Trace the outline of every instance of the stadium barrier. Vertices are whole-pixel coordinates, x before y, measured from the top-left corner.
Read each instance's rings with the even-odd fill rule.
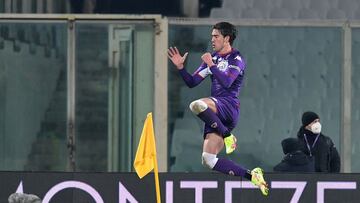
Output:
[[[160,182],[162,202],[167,203],[189,203],[193,202],[198,203],[219,203],[223,202],[227,203],[236,202],[268,202],[272,203],[291,202],[316,202],[320,203],[325,202],[359,202],[360,196],[357,186],[359,184],[360,174],[292,174],[288,173],[280,174],[270,173],[266,174],[266,178],[270,187],[270,193],[268,197],[262,196],[260,191],[249,182],[238,177],[229,176],[217,173],[210,173],[160,173]],[[139,202],[149,203],[156,202],[154,179],[153,172],[140,180],[135,173],[76,173],[54,172],[0,172],[0,202],[7,202],[7,198],[14,192],[20,192],[30,194],[34,194],[42,198],[43,203],[72,203],[86,203],[90,202],[103,203],[132,203]]]

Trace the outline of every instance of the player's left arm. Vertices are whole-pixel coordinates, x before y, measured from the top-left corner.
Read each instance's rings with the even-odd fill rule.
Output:
[[[238,55],[233,58],[228,60],[228,67],[224,70],[226,71],[221,71],[215,64],[210,67],[210,69],[212,73],[219,81],[222,86],[226,88],[229,88],[239,75],[241,75],[244,73],[245,65],[244,61],[243,60],[240,55]]]

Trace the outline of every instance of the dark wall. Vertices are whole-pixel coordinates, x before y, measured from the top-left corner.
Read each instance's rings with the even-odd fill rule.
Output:
[[[180,6],[180,0],[96,0],[96,5],[93,13],[102,13],[107,14],[105,13],[120,14],[160,14],[166,16],[182,16]],[[72,13],[82,13],[83,10],[84,0],[78,0],[76,1],[71,1]]]
[[[210,15],[211,8],[217,7],[221,7],[222,3],[222,0],[199,0],[199,17],[209,17]]]

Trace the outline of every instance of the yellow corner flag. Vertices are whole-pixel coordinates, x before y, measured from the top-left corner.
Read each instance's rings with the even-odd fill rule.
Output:
[[[148,113],[144,125],[140,139],[135,157],[134,163],[134,167],[136,172],[140,179],[142,178],[153,170],[154,172],[156,191],[157,203],[161,203],[161,199],[159,182],[158,171],[156,151],[156,147],[154,133],[153,124],[152,113]]]

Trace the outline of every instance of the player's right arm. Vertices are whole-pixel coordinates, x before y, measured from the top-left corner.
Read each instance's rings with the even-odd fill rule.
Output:
[[[181,55],[177,48],[175,47],[170,47],[168,50],[168,56],[170,60],[171,60],[178,70],[180,70],[184,69],[184,63],[186,58],[188,54],[188,52],[186,52],[182,57]]]
[[[180,74],[187,86],[191,88],[197,86],[207,75],[211,74],[208,69],[206,64],[202,63],[200,67],[195,71],[193,75],[187,72],[188,71],[184,68],[184,64],[187,54],[188,56],[188,52],[186,52],[182,57],[181,55],[176,47],[170,47],[168,50],[168,56],[170,60],[171,60],[178,70]]]

